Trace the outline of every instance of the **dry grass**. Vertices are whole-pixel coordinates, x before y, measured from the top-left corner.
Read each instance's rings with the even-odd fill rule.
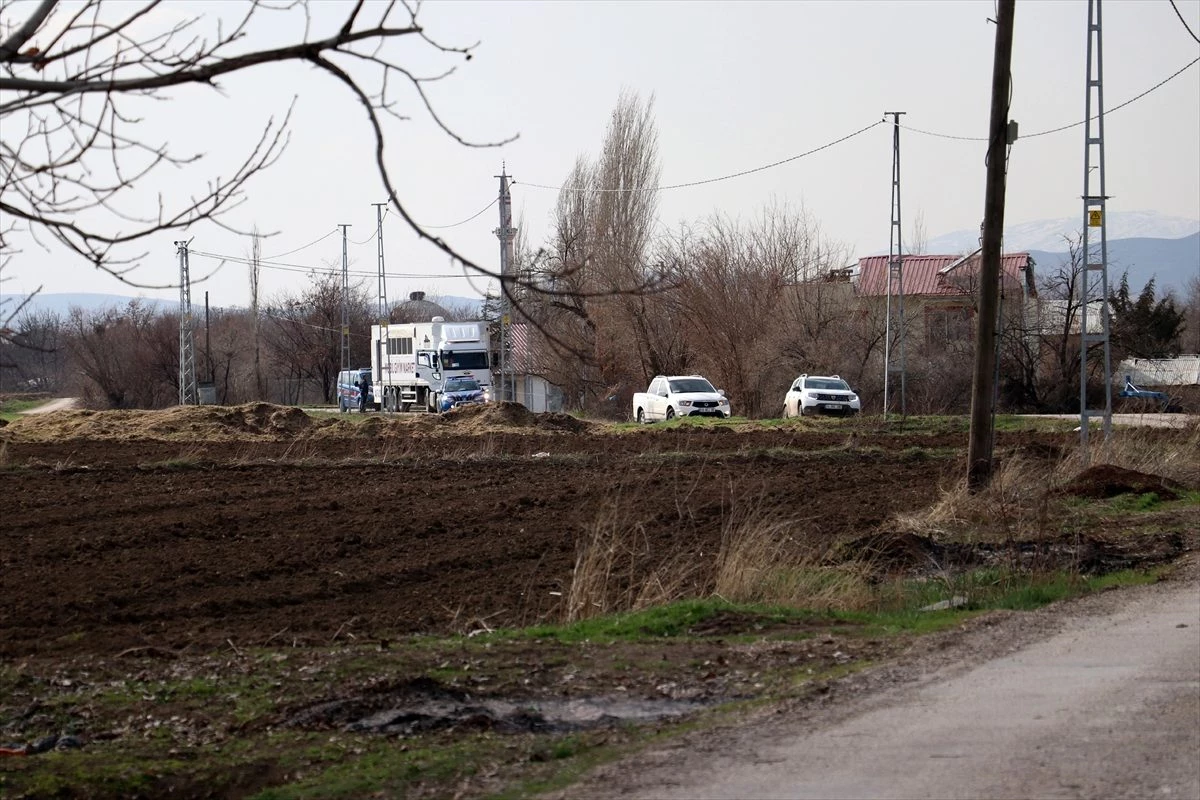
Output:
[[[830,566],[831,542],[804,530],[803,523],[794,519],[760,511],[755,505],[730,510],[723,527],[721,548],[717,557],[714,580],[714,594],[731,602],[759,603],[818,609],[855,609],[868,607],[872,599],[868,566],[855,561]]]
[[[1200,422],[1184,428],[1124,428],[1115,430],[1107,442],[1100,433],[1094,431],[1089,438],[1089,464],[1109,464],[1171,479],[1191,488],[1200,488]],[[1082,463],[1078,449],[1060,464],[1054,476],[1057,483],[1064,483],[1078,473]]]
[[[625,518],[619,497],[605,504],[578,544],[571,583],[565,599],[564,621],[569,622],[615,613],[638,610],[688,597],[695,584],[697,564],[682,558],[656,564],[643,523]]]
[[[722,525],[722,542],[714,560],[697,553],[664,562],[656,561],[643,523],[624,518],[619,497],[605,504],[579,543],[570,587],[566,599],[564,619],[569,622],[596,616],[636,610],[673,601],[708,596],[740,603],[757,603],[818,609],[864,609],[874,605],[870,565],[861,562],[833,563],[833,541],[805,532],[801,520],[763,511],[756,499],[737,501],[727,510]]]
[[[944,486],[939,501],[917,513],[898,515],[891,526],[894,530],[936,538],[952,538],[965,542],[1004,539],[1034,540],[1059,534],[1061,528],[1050,518],[1055,491],[1077,477],[1084,468],[1080,451],[1075,448],[1056,461],[1029,459],[1018,454],[1001,458],[992,482],[980,492],[972,493],[967,490],[964,480],[956,478]],[[1089,465],[1108,464],[1174,480],[1190,488],[1200,487],[1200,425],[1177,429],[1117,429],[1106,443],[1100,435],[1093,436],[1089,449]]]

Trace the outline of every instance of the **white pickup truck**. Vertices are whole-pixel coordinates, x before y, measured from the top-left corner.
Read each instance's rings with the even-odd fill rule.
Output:
[[[700,416],[725,417],[731,416],[730,404],[723,391],[715,389],[707,379],[697,375],[685,376],[656,376],[646,392],[633,394],[633,416],[637,422],[642,423],[688,416]]]

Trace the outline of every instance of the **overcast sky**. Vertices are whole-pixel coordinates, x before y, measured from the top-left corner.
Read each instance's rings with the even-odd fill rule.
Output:
[[[819,147],[880,120],[885,111],[905,110],[901,174],[906,235],[918,213],[930,237],[979,226],[982,219],[985,143],[936,137],[914,129],[971,138],[986,135],[994,41],[993,2],[855,2],[429,2],[420,17],[430,35],[452,45],[480,42],[474,58],[429,91],[443,119],[465,138],[487,141],[518,134],[517,141],[495,149],[465,149],[443,135],[406,93],[411,122],[388,121],[386,158],[402,199],[419,222],[442,227],[469,218],[496,198],[501,163],[515,177],[513,214],[534,246],[546,239],[556,192],[533,185],[559,185],[579,154],[595,155],[622,87],[654,99],[664,185],[703,180],[753,168]],[[296,94],[291,144],[280,162],[253,182],[233,221],[276,233],[264,247],[267,256],[293,250],[349,222],[351,270],[374,274],[375,202],[386,200],[374,170],[371,135],[357,103],[326,75],[294,64],[228,78],[222,95],[197,87],[176,93],[174,102],[147,107],[143,135],[208,153],[200,173],[165,171],[140,190],[149,204],[158,194],[191,194],[190,180],[227,173],[272,113],[282,114]],[[888,248],[893,131],[881,125],[835,147],[753,175],[661,193],[660,224],[668,228],[718,212],[748,218],[773,201],[802,207],[855,257]],[[1141,100],[1105,118],[1109,212],[1151,210],[1177,217],[1200,219],[1200,70],[1198,63]],[[1081,0],[1017,0],[1011,113],[1023,136],[1083,120],[1087,4]],[[1168,0],[1104,1],[1104,104],[1110,109],[1155,85],[1200,55]],[[1006,220],[1010,224],[1082,214],[1083,126],[1018,141],[1011,151]],[[452,295],[476,295],[487,282],[464,280],[461,270],[391,217],[383,225],[390,300],[416,290]],[[139,293],[65,254],[47,254],[27,241],[6,272],[3,291]],[[303,267],[341,266],[341,234],[335,234],[263,271],[264,295],[305,286]],[[438,231],[463,254],[487,266],[498,264],[495,206],[467,224]],[[249,296],[246,267],[230,263],[193,291],[219,305],[246,305]],[[170,232],[147,243],[152,254],[133,275],[145,283],[173,283],[179,271]],[[190,231],[195,251],[245,256],[248,242],[209,225]],[[1200,35],[1200,0],[1176,0],[1185,20]],[[317,24],[337,25],[341,3],[316,2]],[[223,2],[171,6],[167,20],[188,8],[217,14]],[[192,257],[194,279],[218,266],[212,258]],[[161,289],[144,295],[177,299],[177,291]],[[437,62],[416,54],[414,64],[432,69]],[[395,45],[401,53],[418,50],[408,42]]]

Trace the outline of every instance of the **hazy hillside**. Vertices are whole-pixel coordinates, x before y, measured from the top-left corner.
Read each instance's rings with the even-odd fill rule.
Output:
[[[129,296],[95,293],[52,293],[36,295],[26,308],[27,312],[51,311],[65,317],[71,309],[77,307],[89,310],[98,310],[115,307],[123,307],[135,299],[144,305],[160,309],[173,309],[178,307],[178,302],[149,298],[137,298]],[[7,317],[25,299],[25,295],[16,295],[0,294],[0,315]]]
[[[1139,292],[1151,278],[1155,279],[1157,292],[1160,296],[1171,288],[1182,296],[1189,279],[1200,278],[1200,233],[1177,239],[1147,238],[1133,238],[1108,241],[1108,261],[1110,283],[1116,288],[1123,272],[1128,272],[1130,288]],[[1047,275],[1069,259],[1064,249],[1055,251],[1029,250],[1035,260],[1037,275]]]
[[[123,307],[135,299],[141,303],[166,312],[172,312],[178,310],[178,301],[95,293],[42,293],[35,296],[25,309],[29,312],[51,311],[65,317],[74,306],[92,311],[116,307]],[[446,296],[439,299],[444,306],[455,309],[464,308],[482,309],[482,299],[456,296]],[[0,294],[0,320],[5,319],[21,302],[26,295],[14,295]],[[198,304],[193,296],[193,310],[203,311],[203,300]]]
[[[1146,211],[1112,212],[1108,213],[1107,235],[1110,242],[1127,239],[1181,239],[1200,232],[1200,220],[1168,216]],[[1080,217],[1037,220],[1019,224],[1006,225],[1004,233],[1004,248],[1011,252],[1038,250],[1048,252],[1065,251],[1065,237],[1077,237],[1083,221]],[[959,231],[939,236],[929,241],[924,250],[929,253],[946,253],[969,252],[979,247],[980,231],[976,229]]]

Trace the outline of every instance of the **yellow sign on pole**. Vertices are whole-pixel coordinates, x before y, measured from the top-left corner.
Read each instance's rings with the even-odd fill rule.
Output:
[[[1094,209],[1088,211],[1089,219],[1089,227],[1099,227],[1102,225],[1103,217],[1103,211],[1098,209]]]

